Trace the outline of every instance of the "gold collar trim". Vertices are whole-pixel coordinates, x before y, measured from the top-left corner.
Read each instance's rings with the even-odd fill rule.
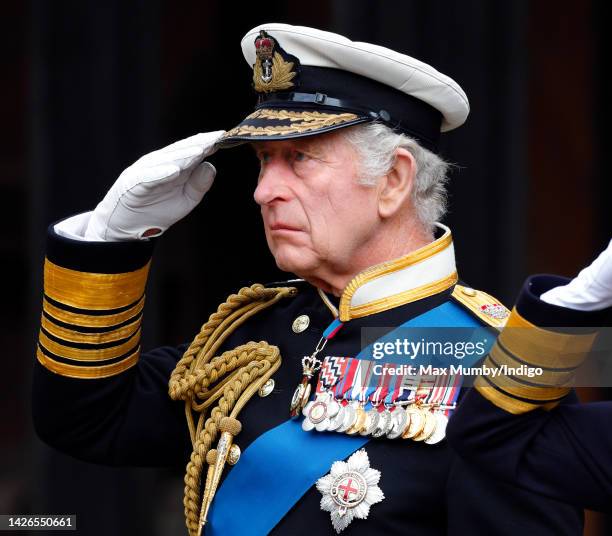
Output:
[[[443,235],[429,244],[402,257],[373,266],[356,275],[345,288],[340,298],[339,317],[343,322],[377,313],[434,295],[447,289],[457,283],[458,279],[455,262],[453,244],[450,229],[442,224],[435,224],[444,231]]]

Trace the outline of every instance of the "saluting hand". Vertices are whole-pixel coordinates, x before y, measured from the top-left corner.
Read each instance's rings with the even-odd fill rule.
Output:
[[[552,304],[584,311],[600,310],[612,306],[612,239],[607,247],[590,266],[585,268],[567,285],[554,288],[541,295],[541,299]]]
[[[213,165],[203,160],[215,152],[215,144],[226,131],[216,131],[196,135],[179,141],[159,150],[149,153],[124,170],[101,202],[93,212],[85,232],[85,239],[95,241],[118,241],[151,237],[160,235],[172,225],[192,211],[212,185],[216,172]]]

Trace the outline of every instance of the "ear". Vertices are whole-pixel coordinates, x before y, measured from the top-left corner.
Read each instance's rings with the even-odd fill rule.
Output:
[[[416,173],[416,163],[412,154],[407,150],[403,148],[397,148],[395,162],[388,174],[380,178],[378,185],[378,209],[380,217],[384,219],[391,217],[397,213],[408,201],[413,187],[414,180]]]

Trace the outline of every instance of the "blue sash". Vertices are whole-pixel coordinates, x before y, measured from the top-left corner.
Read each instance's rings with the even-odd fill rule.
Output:
[[[333,462],[345,459],[369,441],[371,437],[353,436],[337,433],[303,432],[300,421],[289,420],[258,437],[242,454],[238,463],[232,468],[214,498],[205,532],[206,536],[261,536],[269,533],[274,527],[319,478],[328,472]],[[470,328],[481,326],[478,321],[457,304],[449,301],[408,321],[384,337],[392,337],[396,330],[409,327],[432,327],[441,326]],[[371,344],[357,355],[358,359],[371,355]]]

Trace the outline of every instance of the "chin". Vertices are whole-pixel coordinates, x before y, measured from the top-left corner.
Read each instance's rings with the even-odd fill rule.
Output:
[[[272,252],[278,268],[283,271],[292,273],[302,277],[312,272],[318,264],[312,255],[306,255],[302,252],[296,251],[292,248],[286,248],[282,247],[275,251]]]

